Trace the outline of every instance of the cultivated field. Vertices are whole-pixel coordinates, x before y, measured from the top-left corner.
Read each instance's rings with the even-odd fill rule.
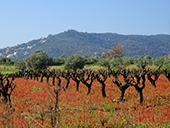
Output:
[[[105,83],[106,83],[106,93],[107,97],[103,98],[101,92],[101,87],[100,83],[96,80],[92,83],[91,93],[87,95],[87,88],[84,84],[80,83],[79,91],[76,91],[76,86],[75,82],[71,78],[69,86],[66,90],[60,89],[54,93],[53,87],[54,89],[58,86],[52,86],[52,79],[50,79],[48,85],[44,79],[43,83],[39,82],[41,81],[26,80],[23,78],[17,78],[13,81],[17,84],[11,95],[12,105],[11,109],[8,105],[0,104],[0,127],[14,127],[18,128],[25,127],[44,127],[46,128],[54,126],[54,123],[56,123],[55,127],[71,128],[78,127],[82,128],[107,127],[114,128],[121,127],[170,127],[170,84],[168,80],[164,75],[160,75],[156,83],[157,87],[155,89],[147,79],[146,81],[146,86],[143,91],[144,102],[140,104],[138,100],[138,94],[134,87],[130,87],[126,90],[124,99],[125,98],[124,102],[118,102],[120,94],[118,87],[112,83],[112,77],[108,78]],[[66,85],[66,80],[63,78],[61,78],[61,86]]]
[[[15,69],[14,65],[0,65],[0,72],[3,74],[8,74],[13,73],[18,71],[19,70]]]

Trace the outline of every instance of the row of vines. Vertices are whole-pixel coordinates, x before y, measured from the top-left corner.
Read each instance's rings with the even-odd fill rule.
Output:
[[[166,84],[169,80],[170,83],[170,70],[166,69],[159,70],[141,69],[135,69],[129,70],[120,68],[116,70],[100,70],[96,71],[92,70],[83,70],[73,71],[69,70],[65,71],[57,70],[27,70],[21,71],[11,74],[0,74],[0,101],[6,104],[9,102],[10,109],[9,107],[0,108],[2,111],[0,117],[2,120],[0,126],[5,126],[13,127],[18,126],[17,123],[20,125],[31,127],[34,123],[43,128],[47,122],[48,125],[48,118],[51,127],[60,126],[64,122],[63,124],[68,124],[68,120],[73,124],[73,120],[77,120],[70,117],[66,118],[68,113],[69,113],[73,113],[70,115],[77,117],[78,127],[86,127],[101,126],[94,124],[96,123],[94,118],[100,118],[100,122],[102,127],[109,127],[113,124],[117,127],[123,126],[126,121],[129,122],[126,126],[131,126],[130,123],[134,126],[135,126],[132,121],[132,118],[139,121],[144,120],[144,115],[140,114],[142,110],[144,112],[151,108],[149,105],[148,96],[151,98],[156,98],[151,95],[145,96],[146,90],[151,93],[155,87],[161,89],[161,83],[159,78],[163,78],[166,79]],[[82,116],[79,109],[72,107],[67,110],[66,104],[62,105],[61,106],[60,110],[58,105],[59,99],[59,93],[61,90],[62,97],[61,102],[65,102],[64,99],[70,101],[71,96],[73,92],[74,88],[76,93],[74,95],[74,102],[78,100],[88,99],[85,103],[88,101],[91,94],[101,95],[100,100],[106,99],[107,100],[111,98],[111,103],[113,103],[114,109],[109,107],[108,103],[103,106],[106,111],[105,113],[103,109],[94,106],[90,102],[90,113],[96,113],[93,115],[86,115],[83,110]],[[156,118],[155,121],[165,120],[165,125],[167,125],[167,121],[169,117],[168,111],[169,111],[169,95],[165,97],[161,94],[157,94],[162,98],[168,103],[167,105],[161,106],[164,102],[154,108],[155,104],[151,105],[153,108],[152,116],[158,109],[161,114],[162,112],[162,118]],[[123,108],[125,107],[119,106],[123,103],[127,104],[128,99],[133,97],[133,101],[138,95],[139,101],[139,111],[135,106],[131,108],[129,107]],[[82,99],[80,98],[75,98],[78,95],[82,94],[82,87],[83,91],[87,91],[87,97]],[[131,118],[127,117],[125,122],[123,114],[117,114],[122,112],[126,115],[132,108],[132,113],[130,115]],[[111,91],[112,86],[119,90],[117,94],[112,95],[112,90]],[[150,121],[154,121],[154,116],[145,118]],[[136,92],[136,96],[133,95],[131,97],[132,92],[128,92],[132,89]],[[42,92],[28,92],[33,89],[38,90],[42,91]],[[20,101],[15,101],[18,100],[17,95],[21,100],[23,96],[27,98]],[[28,96],[32,94],[35,99],[29,99]],[[48,95],[53,97],[51,102],[48,99]],[[41,86],[31,85],[33,83],[38,85],[43,84],[42,89]],[[44,85],[48,85],[49,89],[45,89]],[[47,97],[49,104],[44,101]],[[19,116],[14,115],[14,109],[18,115]],[[72,92],[68,93],[67,90],[70,90],[71,88]],[[93,93],[96,88],[98,93]],[[29,122],[25,123],[23,122],[29,119]],[[120,122],[116,124],[113,120]],[[125,92],[129,95],[126,98]],[[13,108],[13,99],[15,103],[16,102]],[[139,117],[134,113],[139,113]],[[18,87],[15,93],[14,89]],[[161,107],[165,109],[160,111]],[[75,116],[72,111],[78,115]],[[51,90],[49,95],[47,92]],[[25,107],[23,110],[19,108]],[[142,109],[142,105],[146,110]],[[20,106],[18,109],[16,105]],[[162,126],[161,123],[157,125]],[[97,84],[97,89],[95,84],[99,83]],[[67,94],[71,94],[69,97]],[[119,98],[119,101],[115,100]],[[38,106],[38,111],[36,107],[36,106]],[[38,118],[36,114],[36,113],[38,113]],[[83,121],[86,124],[82,124]],[[41,101],[38,100],[39,97]],[[145,98],[147,98],[145,103]],[[145,106],[146,102],[148,104]],[[84,120],[87,118],[87,121]],[[94,123],[91,122],[94,120]],[[109,120],[110,124],[108,125]],[[17,84],[15,83],[17,80]],[[87,87],[87,89],[83,87]],[[114,89],[113,93],[115,93]],[[31,107],[27,106],[31,105]],[[120,118],[116,117],[120,116]]]
[[[43,82],[44,78],[46,78],[46,83],[48,83],[52,85],[56,85],[61,88],[61,77],[63,77],[67,81],[65,86],[62,86],[63,89],[67,89],[69,87],[70,79],[74,80],[76,83],[76,89],[78,92],[80,82],[82,82],[87,88],[87,94],[90,94],[93,81],[96,79],[101,85],[101,93],[103,97],[106,97],[106,93],[105,88],[108,85],[104,84],[108,77],[112,77],[112,83],[114,83],[119,89],[121,91],[119,100],[122,101],[124,100],[124,95],[126,90],[131,86],[133,86],[138,93],[139,95],[139,102],[142,103],[143,101],[143,92],[142,92],[146,85],[145,82],[147,78],[156,89],[156,82],[159,76],[162,74],[170,81],[170,70],[164,69],[166,70],[157,70],[141,69],[137,70],[135,69],[131,70],[123,69],[120,68],[115,71],[113,70],[103,70],[97,71],[89,70],[69,71],[51,70],[53,71],[47,70],[27,70],[18,72],[14,74],[10,74],[4,75],[0,74],[0,85],[1,85],[0,89],[0,93],[3,97],[1,100],[6,103],[9,98],[9,104],[10,102],[10,97],[11,93],[15,87],[17,85],[13,83],[14,78],[19,78],[32,79],[38,81]],[[51,77],[52,79],[52,83],[49,83],[49,78]],[[9,81],[10,76],[11,77],[12,77],[11,81]],[[10,88],[10,92],[8,91]]]

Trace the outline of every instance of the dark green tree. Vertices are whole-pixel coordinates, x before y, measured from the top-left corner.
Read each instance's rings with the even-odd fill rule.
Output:
[[[110,63],[111,68],[114,69],[120,68],[124,68],[124,66],[122,58],[112,58],[109,63]]]
[[[133,57],[128,57],[126,56],[122,58],[123,64],[125,67],[131,65],[135,64],[134,63],[135,58]]]
[[[0,57],[0,64],[12,64],[12,62],[10,58],[6,57],[2,57],[1,59]]]
[[[62,55],[57,58],[53,58],[53,65],[60,65],[64,64],[67,58],[66,57],[64,53],[63,55]]]
[[[70,56],[69,57],[65,63],[64,68],[68,70],[71,69],[73,69],[75,72],[77,69],[81,69],[84,68],[85,63],[86,65],[86,60],[83,56],[76,54],[74,54]]]
[[[152,65],[153,61],[151,57],[148,56],[148,57],[141,56],[139,57],[135,60],[135,64],[140,68],[144,69],[145,68],[149,65]]]
[[[90,57],[88,58],[86,58],[86,64],[94,64],[98,62],[98,58]]]
[[[110,62],[110,58],[100,58],[98,62],[99,65],[105,67],[109,68],[108,69],[109,71],[111,67]]]
[[[26,68],[26,64],[25,59],[21,59],[23,60],[14,60],[14,65],[16,69],[25,70]]]
[[[25,59],[26,61],[25,60],[26,64],[26,68],[35,69],[33,70],[40,69],[46,69],[47,67],[47,65],[48,67],[50,63],[50,59],[46,53],[40,50],[36,50],[38,51],[33,52],[30,56]]]
[[[157,58],[153,61],[154,65],[158,67],[158,69],[162,68],[166,68],[165,67],[167,68],[170,67],[170,58],[167,56],[163,56],[159,57],[155,57]]]

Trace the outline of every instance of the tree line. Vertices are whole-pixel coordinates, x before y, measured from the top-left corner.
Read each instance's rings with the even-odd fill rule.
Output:
[[[44,52],[40,50],[38,50],[34,52],[29,56],[24,59],[11,61],[10,58],[4,57],[0,58],[0,64],[14,64],[16,68],[21,70],[30,69],[36,70],[37,69],[45,69],[49,66],[56,65],[58,66],[63,65],[66,70],[71,70],[83,69],[85,65],[97,65],[101,66],[106,67],[109,69],[125,68],[129,66],[134,65],[138,67],[143,69],[147,67],[148,66],[154,66],[158,68],[159,69],[164,68],[170,69],[170,53],[169,55],[153,58],[149,56],[141,56],[137,58],[131,57],[123,56],[127,51],[124,50],[122,45],[116,45],[118,46],[113,46],[110,50],[106,51],[98,58],[94,56],[92,57],[82,56],[78,54],[74,54],[67,57],[64,55],[62,55],[57,58],[49,58],[47,54],[47,53]]]

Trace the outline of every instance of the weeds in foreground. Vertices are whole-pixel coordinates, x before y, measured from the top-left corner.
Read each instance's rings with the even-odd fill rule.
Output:
[[[138,94],[133,87],[129,87],[124,95],[125,101],[119,103],[119,98],[120,92],[116,85],[113,85],[112,80],[108,78],[105,82],[107,86],[106,87],[107,97],[103,98],[101,94],[100,85],[99,81],[94,81],[90,94],[86,96],[86,86],[80,83],[79,91],[76,91],[76,83],[71,80],[68,89],[64,91],[60,88],[53,86],[47,85],[45,81],[41,83],[35,81],[29,80],[25,82],[25,80],[21,78],[16,79],[17,86],[13,93],[11,97],[12,103],[12,108],[9,107],[9,105],[0,105],[0,127],[62,127],[67,127],[71,128],[76,127],[116,127],[114,128],[121,127],[170,127],[169,119],[170,117],[170,104],[169,99],[170,93],[170,87],[168,81],[165,77],[161,76],[158,79],[157,88],[154,88],[148,80],[146,80],[146,86],[143,90],[144,101],[140,105],[137,98]],[[64,86],[66,82],[65,79],[61,79],[61,86]],[[49,79],[49,83],[52,83],[52,79]]]

